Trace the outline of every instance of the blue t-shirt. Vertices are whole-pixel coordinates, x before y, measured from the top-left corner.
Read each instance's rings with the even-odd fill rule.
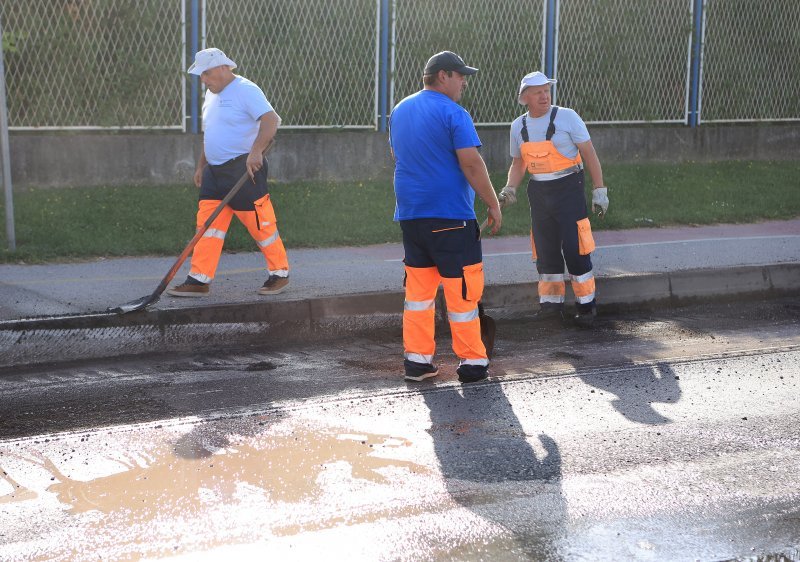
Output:
[[[207,89],[203,106],[204,150],[207,161],[213,165],[218,165],[249,152],[258,133],[260,124],[259,119],[265,114],[274,110],[261,89],[254,83],[240,76],[236,76],[218,95]]]
[[[394,180],[396,198],[395,221],[425,218],[475,219],[474,204],[475,193],[469,184],[459,165],[456,149],[482,146],[471,117],[466,110],[442,93],[430,90],[422,90],[402,100],[393,110],[390,119],[390,142],[396,160]]]

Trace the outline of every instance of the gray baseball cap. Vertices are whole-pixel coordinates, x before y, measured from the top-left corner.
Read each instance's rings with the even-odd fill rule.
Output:
[[[443,51],[432,56],[428,61],[425,67],[424,74],[429,75],[436,74],[439,70],[454,71],[464,75],[473,75],[478,72],[478,69],[466,65],[463,59],[458,55],[450,51]]]

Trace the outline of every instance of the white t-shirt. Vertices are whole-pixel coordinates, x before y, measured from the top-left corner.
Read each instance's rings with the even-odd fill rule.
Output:
[[[579,152],[576,144],[589,141],[590,137],[587,127],[578,114],[573,109],[560,107],[554,120],[555,132],[551,140],[559,153],[568,158],[575,158]],[[526,120],[529,142],[538,142],[546,140],[546,134],[550,119],[551,110],[541,117],[533,118],[527,113],[520,116],[512,122],[510,130],[510,154],[512,158],[521,158],[520,146],[523,142],[522,135],[522,118],[527,115]]]
[[[218,95],[208,90],[205,95],[202,112],[203,120],[205,157],[210,164],[218,165],[243,154],[249,153],[259,129],[259,120],[264,114],[274,111],[261,89],[254,83],[240,76],[236,76]]]

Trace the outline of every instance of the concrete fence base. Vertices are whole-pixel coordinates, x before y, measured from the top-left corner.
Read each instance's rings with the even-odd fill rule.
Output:
[[[154,185],[190,182],[202,141],[200,136],[176,132],[128,133],[81,132],[77,133],[12,132],[10,140],[12,181],[16,188],[143,184]],[[681,126],[590,126],[593,142],[603,163],[624,162],[661,162],[742,160],[800,160],[800,123],[771,124],[706,125],[696,128]],[[315,132],[286,130],[279,133],[278,141],[270,156],[270,177],[279,181],[358,181],[374,179],[389,180],[393,172],[387,134],[369,131]],[[482,153],[490,170],[504,171],[510,163],[507,128],[478,129],[483,144]]]

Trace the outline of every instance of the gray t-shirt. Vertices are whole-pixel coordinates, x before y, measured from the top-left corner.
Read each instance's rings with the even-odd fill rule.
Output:
[[[575,158],[579,152],[576,144],[589,141],[590,137],[587,127],[578,114],[573,109],[560,107],[554,120],[555,132],[551,140],[559,153],[568,158]],[[512,122],[510,130],[510,154],[512,158],[521,158],[520,147],[523,142],[521,131],[522,127],[522,117],[526,115],[528,138],[530,142],[544,141],[550,120],[550,110],[544,115],[535,119],[526,113],[521,115]]]

